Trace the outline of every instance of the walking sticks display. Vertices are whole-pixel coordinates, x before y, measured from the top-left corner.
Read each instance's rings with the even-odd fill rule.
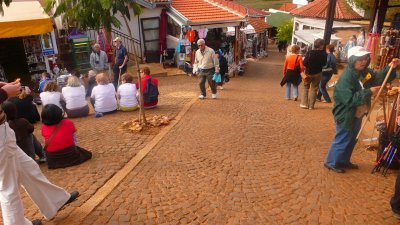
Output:
[[[376,163],[371,173],[380,172],[384,176],[386,175],[388,170],[391,166],[394,161],[397,161],[397,156],[399,151],[400,145],[400,129],[398,129],[397,120],[399,113],[399,103],[400,97],[398,88],[390,90],[386,95],[382,96],[383,100],[384,107],[383,108],[384,112],[384,116],[383,121],[377,121],[377,127],[380,132],[379,139],[379,146]],[[388,98],[387,102],[389,103],[391,98],[393,99],[392,103],[385,107],[386,102],[385,101],[386,98]],[[388,113],[385,112],[388,107]],[[386,116],[388,114],[388,119]],[[391,141],[388,143],[389,139]]]

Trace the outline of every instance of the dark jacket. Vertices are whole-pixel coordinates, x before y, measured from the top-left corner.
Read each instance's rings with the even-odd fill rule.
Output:
[[[17,119],[8,121],[9,123],[10,128],[14,130],[16,138],[16,142],[19,147],[29,156],[34,159],[35,153],[34,147],[33,143],[32,134],[34,130],[34,126],[27,120],[23,118],[19,119]]]
[[[97,84],[95,77],[95,76],[91,77],[90,77],[88,81],[88,84],[86,96],[91,96],[92,91],[93,89]]]
[[[327,55],[326,51],[322,50],[312,50],[308,52],[307,51],[305,58],[303,62],[304,66],[306,67],[305,72],[308,75],[314,75],[322,72],[322,68],[326,65],[327,61]]]
[[[371,97],[372,93],[369,88],[376,86],[381,85],[390,67],[385,67],[382,71],[376,72],[368,68],[363,71],[356,71],[354,68],[355,61],[359,57],[353,56],[348,61],[348,65],[342,74],[335,86],[333,97],[334,97],[334,106],[332,111],[336,122],[339,126],[348,131],[353,127],[357,106],[366,104],[371,105]],[[360,82],[365,80],[365,78],[368,74],[372,74],[369,80],[365,81],[363,85],[364,89],[362,89]],[[388,81],[392,81],[396,75],[396,70],[393,70]]]
[[[8,100],[12,102],[16,105],[17,109],[17,118],[24,118],[30,122],[32,124],[37,122],[40,121],[40,116],[36,107],[37,106],[33,104],[33,98],[31,95],[27,95],[25,98],[21,99],[18,97],[13,97]]]

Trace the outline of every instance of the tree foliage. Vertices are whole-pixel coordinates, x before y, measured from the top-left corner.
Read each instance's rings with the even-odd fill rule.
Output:
[[[357,7],[365,10],[368,12],[372,11],[375,0],[348,0],[349,2],[354,4]],[[392,20],[395,13],[397,13],[400,11],[399,8],[388,8],[388,10],[386,14],[386,20]],[[389,0],[389,5],[398,5],[400,4],[400,0]],[[372,13],[368,14],[371,15]]]
[[[291,42],[293,31],[293,20],[288,20],[284,22],[277,28],[277,37],[279,41],[282,41]]]
[[[138,4],[131,0],[61,0],[57,6],[57,0],[45,0],[45,11],[48,12],[55,8],[54,17],[63,15],[63,20],[70,25],[83,29],[91,28],[96,29],[103,27],[110,31],[112,26],[119,28],[121,27],[121,23],[116,16],[118,13],[130,20],[131,17],[129,8],[133,8],[134,15],[140,15],[142,12],[142,8]]]

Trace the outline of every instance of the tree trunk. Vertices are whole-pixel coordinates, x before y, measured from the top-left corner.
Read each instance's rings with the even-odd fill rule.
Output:
[[[140,69],[139,64],[137,57],[135,44],[134,42],[132,33],[127,20],[125,16],[123,14],[122,16],[129,33],[129,35],[132,41],[131,40],[133,47],[136,69],[137,67],[137,73],[139,88],[140,103],[139,116],[139,123],[142,124],[147,124],[144,107],[144,99],[142,91],[142,86]]]

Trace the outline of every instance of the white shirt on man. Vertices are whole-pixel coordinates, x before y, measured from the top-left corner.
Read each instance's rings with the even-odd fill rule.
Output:
[[[40,97],[42,102],[43,108],[45,105],[52,104],[56,105],[62,109],[60,102],[61,101],[63,97],[61,93],[59,92],[51,92],[48,91],[40,93]]]
[[[92,91],[91,96],[95,101],[94,107],[96,112],[109,112],[113,111],[117,109],[117,105],[115,89],[113,84],[110,83],[105,85],[100,85],[100,84],[94,87]]]
[[[125,83],[121,85],[118,88],[117,94],[120,96],[120,106],[125,107],[133,107],[139,104],[136,96],[137,92],[136,85],[131,83]]]
[[[219,73],[220,68],[219,67],[219,61],[213,49],[207,46],[206,45],[204,51],[202,51],[199,49],[196,51],[195,56],[195,61],[193,65],[193,71],[196,72],[200,72],[199,69],[210,69],[215,68],[215,72],[218,73]]]
[[[69,86],[62,88],[62,94],[66,102],[66,108],[70,110],[73,109],[81,108],[87,105],[86,98],[86,92],[84,86],[80,85],[82,86],[75,87],[71,87]]]

